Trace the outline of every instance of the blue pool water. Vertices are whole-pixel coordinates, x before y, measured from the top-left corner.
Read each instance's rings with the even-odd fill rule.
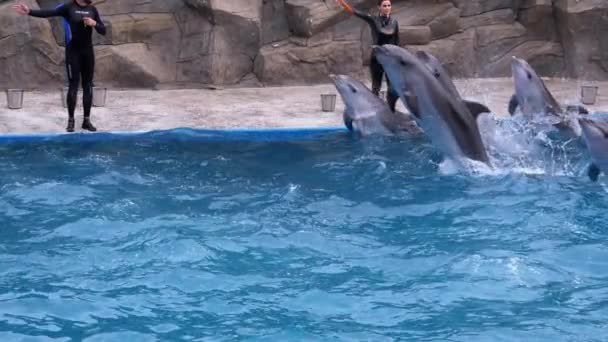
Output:
[[[452,172],[425,140],[388,138],[354,139],[341,131],[259,134],[251,131],[219,136],[209,132],[180,130],[136,135],[78,135],[34,138],[12,137],[0,141],[0,341],[42,340],[130,341],[179,340],[216,341],[248,340],[253,341],[606,341],[608,337],[608,194],[604,178],[593,184],[585,176],[586,151],[573,143],[558,143],[523,157],[514,157],[488,172]]]

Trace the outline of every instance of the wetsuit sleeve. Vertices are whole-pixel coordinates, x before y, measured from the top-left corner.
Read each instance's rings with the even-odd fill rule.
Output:
[[[61,5],[55,8],[56,9],[42,10],[43,9],[37,10],[31,9],[29,13],[30,16],[42,18],[55,17],[61,16],[62,17],[66,17],[67,15],[67,9],[66,5]]]
[[[357,10],[353,10],[353,14],[358,17],[362,19],[368,23],[370,25],[375,28],[375,24],[373,18],[370,14]]]
[[[100,34],[102,35],[106,35],[106,28],[103,22],[100,17],[100,16],[96,8],[94,8],[94,18],[93,18],[96,22],[95,30]]]

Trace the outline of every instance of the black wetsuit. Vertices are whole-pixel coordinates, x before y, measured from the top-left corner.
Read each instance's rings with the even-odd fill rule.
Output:
[[[86,120],[89,118],[92,104],[92,86],[94,71],[95,59],[92,41],[92,27],[84,25],[84,18],[88,17],[96,21],[95,29],[99,34],[106,35],[106,29],[102,21],[96,8],[92,5],[82,6],[78,5],[75,1],[71,1],[50,10],[30,10],[29,15],[42,18],[61,16],[64,20],[65,36],[65,59],[69,85],[67,100],[69,117],[73,120],[77,97],[79,83],[82,79],[84,116]]]
[[[373,44],[378,45],[391,44],[399,46],[399,26],[397,20],[392,17],[385,17],[380,15],[374,16],[367,14],[357,10],[354,10],[354,14],[368,23],[371,29]],[[381,87],[382,79],[384,75],[384,71],[381,65],[372,54],[370,65],[370,69],[372,81],[372,92],[378,96]],[[387,97],[387,101],[392,110],[394,111],[398,95],[392,88],[387,77],[386,79],[388,88]]]

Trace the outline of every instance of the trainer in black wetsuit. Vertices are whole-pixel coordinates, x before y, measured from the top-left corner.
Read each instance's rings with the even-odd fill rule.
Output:
[[[391,44],[399,46],[399,26],[397,20],[390,16],[377,15],[373,16],[363,12],[354,9],[344,1],[339,1],[345,9],[368,23],[371,29],[373,44],[378,45]],[[378,62],[372,53],[370,64],[370,69],[372,81],[372,92],[378,96],[381,87],[382,79],[385,75],[382,65]],[[389,80],[387,76],[387,101],[391,109],[395,111],[396,103],[399,97],[397,93],[392,88]],[[391,6],[391,1],[385,0],[378,0],[378,6]]]
[[[67,99],[68,111],[69,116],[67,129],[68,133],[74,131],[74,114],[77,98],[79,84],[82,80],[83,96],[84,117],[82,128],[91,131],[96,131],[90,120],[90,115],[92,103],[92,85],[94,73],[95,58],[92,40],[92,21],[84,19],[89,18],[93,20],[95,30],[102,35],[106,35],[106,29],[95,6],[92,6],[90,0],[74,0],[65,3],[51,10],[29,10],[29,16],[44,18],[63,16],[65,27],[66,51],[65,59],[69,84]]]

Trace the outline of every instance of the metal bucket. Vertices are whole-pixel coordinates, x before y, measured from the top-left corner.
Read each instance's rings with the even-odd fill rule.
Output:
[[[581,102],[586,105],[592,105],[596,103],[596,100],[598,91],[598,87],[596,86],[592,86],[586,85],[588,86],[582,86],[581,89]]]
[[[10,89],[6,90],[7,101],[7,105],[9,109],[21,109],[23,104],[23,93],[24,93],[23,89]]]
[[[336,100],[336,94],[321,94],[321,103],[322,111],[327,112],[332,112],[335,110]]]
[[[93,87],[93,100],[92,105],[95,107],[104,107],[105,105],[107,93],[107,88],[103,87]]]

